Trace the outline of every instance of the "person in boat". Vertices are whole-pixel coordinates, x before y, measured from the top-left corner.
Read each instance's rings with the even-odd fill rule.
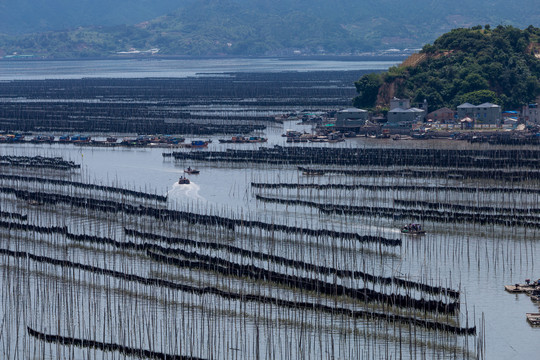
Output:
[[[191,167],[188,167],[187,170],[189,172],[193,171],[192,170]]]

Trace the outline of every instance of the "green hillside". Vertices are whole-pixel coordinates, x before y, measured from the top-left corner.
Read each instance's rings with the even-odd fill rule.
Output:
[[[425,45],[420,53],[414,55],[400,66],[391,68],[387,73],[365,75],[356,84],[359,95],[354,99],[354,105],[361,108],[386,107],[391,97],[409,98],[418,103],[427,98],[431,110],[445,106],[453,108],[462,103],[468,102],[474,104],[489,102],[501,105],[507,109],[516,109],[532,100],[540,94],[540,29],[530,26],[524,30],[509,26],[485,27],[477,26],[470,28],[459,28],[442,35],[431,44]]]

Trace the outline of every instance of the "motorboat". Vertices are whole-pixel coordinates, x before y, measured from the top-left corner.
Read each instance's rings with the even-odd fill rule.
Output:
[[[189,167],[183,171],[186,172],[184,173],[195,175],[200,173],[200,171],[196,169],[191,169],[193,168]]]
[[[178,184],[190,184],[190,180],[185,177],[182,177],[182,175],[179,179]]]

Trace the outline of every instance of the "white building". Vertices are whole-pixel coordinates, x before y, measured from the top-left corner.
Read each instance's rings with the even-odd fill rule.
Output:
[[[540,96],[536,99],[536,103],[534,103],[523,106],[522,111],[522,116],[525,121],[529,123],[540,124],[540,108],[539,110],[538,105],[540,102]]]
[[[474,105],[469,103],[465,103],[457,106],[457,111],[458,119],[462,119],[468,117],[472,119],[477,124],[491,124],[500,125],[502,120],[502,111],[500,106],[495,104],[489,103],[485,103],[478,105]]]
[[[416,108],[412,108],[404,109],[399,107],[393,109],[388,112],[387,117],[389,124],[411,124],[421,122],[424,120],[426,113],[423,109]]]
[[[357,127],[365,125],[367,119],[368,121],[369,114],[367,110],[360,109],[356,108],[350,108],[341,110],[336,113],[336,120],[335,127]]]

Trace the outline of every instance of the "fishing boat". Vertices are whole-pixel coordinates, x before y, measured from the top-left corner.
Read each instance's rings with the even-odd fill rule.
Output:
[[[178,184],[190,184],[190,180],[185,177],[181,176],[179,179]]]
[[[185,147],[190,148],[205,148],[207,147],[209,143],[208,141],[196,140],[194,142],[193,140],[190,144],[186,144]]]
[[[247,139],[247,142],[252,143],[258,143],[267,142],[268,139],[263,137],[256,136],[252,136]]]
[[[54,141],[54,136],[42,135],[38,135],[36,136],[29,141],[32,143],[47,143],[52,144]]]
[[[88,143],[91,141],[91,137],[89,136],[77,134],[78,135],[75,135],[71,136],[70,141],[73,143]]]
[[[246,137],[239,135],[235,136],[234,136],[230,139],[219,139],[219,142],[222,143],[244,143],[248,142],[248,139]]]
[[[230,139],[219,139],[220,144],[221,143],[237,143],[241,144],[246,143],[258,143],[267,142],[268,139],[266,138],[255,136],[249,137],[245,137],[240,135],[236,135],[238,136],[235,136]]]
[[[426,233],[427,232],[423,229],[421,224],[412,223],[412,224],[405,225],[400,229],[401,233],[413,235],[422,235]]]
[[[191,169],[193,168],[189,167],[183,171],[188,174],[199,174],[200,172],[200,171],[196,169]]]

